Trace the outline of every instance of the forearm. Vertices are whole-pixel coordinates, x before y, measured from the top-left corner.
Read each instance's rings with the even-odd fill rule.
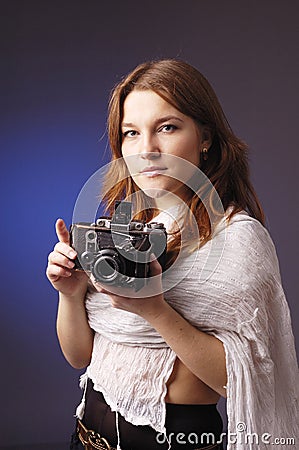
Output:
[[[182,362],[187,366],[190,371],[211,388],[222,396],[226,397],[226,391],[224,387],[227,381],[225,355],[224,348],[222,342],[215,337],[199,330],[194,327],[164,301],[155,312],[154,314],[146,314],[145,319],[155,328],[177,355]]]
[[[62,351],[67,361],[75,368],[81,368],[85,367],[89,364],[91,357],[93,345],[93,338],[94,334],[88,323],[84,300],[80,295],[76,298],[66,296],[60,293],[57,318],[57,333]]]

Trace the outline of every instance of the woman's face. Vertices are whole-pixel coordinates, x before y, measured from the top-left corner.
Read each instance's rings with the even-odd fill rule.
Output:
[[[210,148],[210,138],[209,134],[200,129],[193,119],[183,114],[151,90],[142,91],[134,90],[126,98],[124,104],[122,128],[122,153],[134,182],[148,195],[155,198],[157,206],[170,199],[168,193],[172,193],[185,200],[188,190],[185,183],[199,166],[200,152],[204,147]]]

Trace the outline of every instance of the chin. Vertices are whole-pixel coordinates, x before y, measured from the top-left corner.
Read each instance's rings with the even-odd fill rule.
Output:
[[[142,188],[141,186],[142,191],[149,197],[154,199],[158,199],[166,196],[169,192],[164,190],[165,189],[153,188]]]

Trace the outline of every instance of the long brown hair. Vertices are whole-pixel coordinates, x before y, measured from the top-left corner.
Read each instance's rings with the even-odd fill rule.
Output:
[[[136,208],[140,213],[137,218],[147,221],[153,218],[155,214],[155,209],[152,201],[139,189],[130,176],[122,157],[122,137],[121,126],[123,118],[123,108],[124,102],[129,93],[134,90],[152,90],[182,113],[192,118],[199,126],[203,126],[210,131],[212,138],[212,144],[208,151],[208,160],[201,160],[200,169],[208,178],[220,197],[224,211],[230,206],[233,207],[228,219],[243,209],[264,225],[265,219],[263,211],[249,177],[248,152],[247,145],[234,134],[226,118],[215,92],[207,80],[197,69],[183,61],[172,59],[165,59],[140,64],[115,87],[110,97],[108,121],[108,133],[112,155],[112,163],[106,177],[104,185],[105,194],[104,201],[110,214],[112,214],[114,202],[134,193],[137,198]],[[211,236],[211,226],[208,213],[206,208],[198,195],[194,193],[186,203],[197,222],[199,233],[205,243]],[[168,250],[170,258],[177,252],[180,245],[180,237],[176,235],[171,242]],[[113,164],[117,160],[117,164]]]

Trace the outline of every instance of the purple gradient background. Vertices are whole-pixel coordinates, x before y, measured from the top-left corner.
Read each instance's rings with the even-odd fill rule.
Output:
[[[83,184],[96,169],[107,161],[105,126],[108,95],[114,84],[138,63],[148,59],[178,56],[194,65],[205,74],[214,87],[234,131],[249,144],[252,179],[266,212],[268,228],[276,246],[280,262],[283,285],[290,305],[298,348],[298,173],[298,83],[299,77],[298,48],[299,36],[298,21],[299,3],[294,0],[238,2],[234,1],[167,0],[146,2],[138,1],[32,1],[8,0],[1,2],[1,99],[2,111],[0,124],[1,140],[1,298],[1,399],[0,444],[20,446],[67,441],[74,424],[72,414],[81,394],[77,381],[80,372],[73,369],[65,362],[58,345],[55,330],[57,296],[45,277],[47,254],[55,243],[54,222],[58,216],[70,223],[76,197]]]

